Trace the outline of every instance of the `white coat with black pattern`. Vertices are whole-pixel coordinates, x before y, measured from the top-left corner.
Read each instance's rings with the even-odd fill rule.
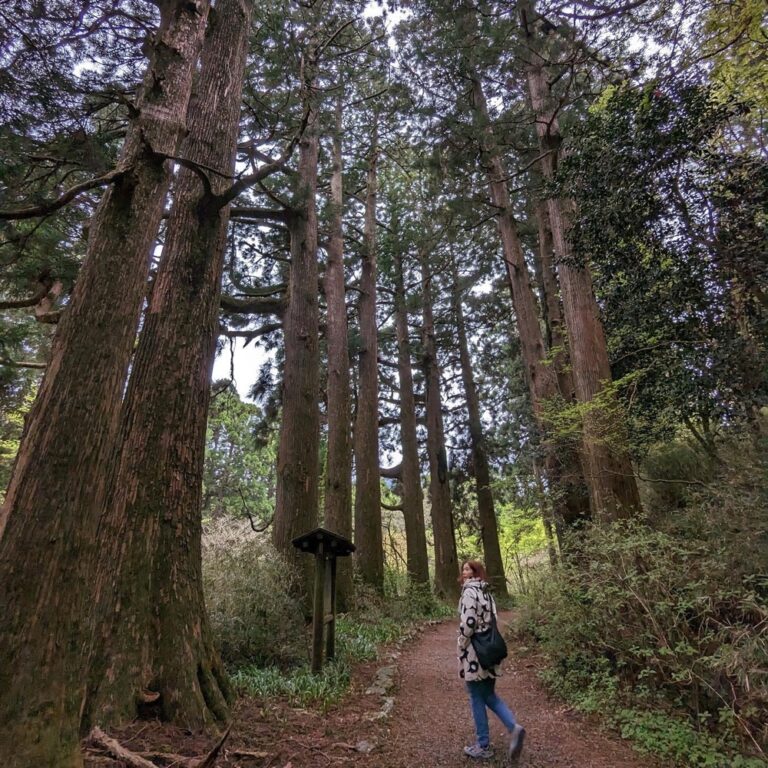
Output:
[[[489,586],[487,582],[478,578],[470,578],[464,582],[459,603],[459,614],[460,622],[458,636],[458,658],[460,667],[459,676],[467,682],[501,676],[501,668],[498,664],[488,670],[483,669],[478,662],[477,656],[471,641],[471,636],[476,632],[483,632],[491,626],[491,616],[496,614],[495,602],[488,591]]]

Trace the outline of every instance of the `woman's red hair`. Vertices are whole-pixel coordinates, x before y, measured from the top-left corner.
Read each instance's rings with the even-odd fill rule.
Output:
[[[478,578],[484,581],[487,581],[487,575],[485,567],[482,562],[474,560],[467,560],[462,565],[462,571],[464,565],[468,565],[472,571],[474,578]],[[463,583],[463,576],[460,574],[459,583]]]

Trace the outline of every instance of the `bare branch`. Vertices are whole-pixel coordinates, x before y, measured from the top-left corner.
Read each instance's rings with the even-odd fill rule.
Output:
[[[384,478],[395,479],[400,479],[402,472],[402,462],[392,467],[380,467],[380,476]]]
[[[6,301],[0,301],[0,309],[15,309],[28,307],[36,305],[44,299],[48,294],[50,286],[41,282],[40,287],[36,293],[26,299]]]
[[[254,339],[275,331],[282,330],[283,326],[282,322],[276,323],[266,324],[256,329],[240,331],[231,330],[225,327],[220,327],[220,334],[229,338],[242,338],[246,339],[244,346],[246,346]]]
[[[39,362],[27,361],[16,361],[8,359],[0,359],[0,365],[11,367],[42,370],[46,368],[48,364]]]
[[[220,301],[220,307],[224,310],[228,312],[240,314],[273,314],[281,316],[285,309],[285,302],[283,298],[258,297],[248,298],[240,298],[222,294]]]
[[[63,207],[84,192],[94,188],[108,185],[114,182],[126,173],[127,169],[122,168],[113,170],[108,173],[81,183],[70,188],[63,193],[55,200],[38,205],[14,210],[0,210],[0,220],[20,220],[47,215]]]

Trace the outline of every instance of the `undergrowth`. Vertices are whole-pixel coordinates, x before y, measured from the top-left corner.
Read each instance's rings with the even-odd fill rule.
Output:
[[[204,540],[203,570],[207,604],[215,638],[234,685],[240,693],[259,698],[279,697],[293,705],[304,706],[311,704],[326,708],[337,702],[348,688],[353,665],[377,659],[381,647],[406,639],[422,622],[452,615],[453,609],[435,599],[428,588],[411,588],[404,595],[381,597],[361,583],[355,583],[348,612],[336,617],[336,658],[315,675],[311,672],[309,662],[310,627],[305,624],[301,605],[293,595],[291,572],[264,535],[257,535],[237,521],[223,521],[207,528]],[[390,577],[385,583],[395,583]]]
[[[338,617],[336,625],[336,658],[325,665],[317,676],[311,672],[308,661],[288,669],[247,665],[237,668],[232,675],[233,683],[240,692],[257,698],[280,697],[295,705],[305,706],[311,704],[325,709],[341,699],[349,687],[351,670],[354,664],[377,660],[382,647],[407,639],[424,621],[441,619],[453,614],[452,609],[434,599],[428,592],[416,590],[409,595],[392,598],[380,598],[358,583],[352,610]]]
[[[573,564],[564,567],[523,601],[528,632],[535,636],[553,663],[544,676],[550,687],[584,711],[600,712],[627,737],[631,737],[640,749],[672,759],[676,766],[724,768],[767,766],[759,751],[764,749],[768,692],[768,606],[760,592],[767,586],[748,579],[739,585],[729,585],[716,558],[688,542],[681,542],[637,524],[623,523],[585,533],[584,545],[589,547],[589,567]],[[751,758],[738,754],[742,749],[759,756]]]
[[[598,713],[642,751],[662,757],[680,768],[755,768],[768,765],[768,579],[765,575],[766,499],[758,490],[762,465],[742,477],[732,469],[729,479],[687,498],[682,507],[648,519],[589,527],[569,545],[570,554],[559,568],[539,581],[529,595],[521,596],[523,630],[537,642],[550,661],[543,676],[549,687],[581,710]]]

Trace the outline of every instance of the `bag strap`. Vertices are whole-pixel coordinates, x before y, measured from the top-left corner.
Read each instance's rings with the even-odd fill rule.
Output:
[[[490,625],[491,627],[496,628],[497,621],[495,607],[496,609],[495,600],[492,595],[488,592],[487,588],[482,589],[482,593],[486,598],[490,606],[490,616],[491,614]]]

